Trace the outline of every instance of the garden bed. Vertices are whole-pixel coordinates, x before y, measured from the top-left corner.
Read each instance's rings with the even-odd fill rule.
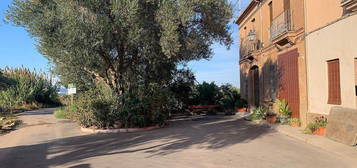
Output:
[[[152,127],[136,128],[128,128],[112,129],[99,129],[87,128],[81,127],[81,131],[87,133],[97,134],[104,133],[102,134],[113,133],[126,133],[137,132],[148,131],[158,129],[162,127],[158,126],[150,126]]]

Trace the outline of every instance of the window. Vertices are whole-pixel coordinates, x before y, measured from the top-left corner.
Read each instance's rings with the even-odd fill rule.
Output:
[[[290,9],[290,0],[284,0],[284,9],[285,11]]]
[[[340,68],[339,61],[338,59],[336,60],[332,60],[327,62],[328,66],[328,104],[332,104],[339,105],[341,104],[341,98],[340,79]]]
[[[254,32],[255,30],[255,19],[254,17],[251,21],[252,25],[252,28]]]

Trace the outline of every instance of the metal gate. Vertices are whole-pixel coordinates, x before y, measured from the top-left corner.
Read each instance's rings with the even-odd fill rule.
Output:
[[[298,58],[299,54],[296,48],[295,50],[289,51],[283,54],[279,55],[278,59],[279,85],[279,92],[278,96],[280,100],[286,100],[292,112],[292,117],[295,118],[299,118],[300,116],[300,108],[299,83],[298,70],[299,72],[298,65]]]

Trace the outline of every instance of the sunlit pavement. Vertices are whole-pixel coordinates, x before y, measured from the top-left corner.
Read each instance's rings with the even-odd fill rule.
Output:
[[[75,123],[65,120],[56,120],[52,114],[53,109],[47,109],[22,114],[21,119],[25,122],[23,127],[8,134],[0,136],[0,168],[31,168],[60,167],[85,168],[91,167],[96,168],[106,167],[125,168],[170,168],[174,167],[181,168],[198,168],[205,167],[209,168],[238,167],[274,167],[279,168],[286,167],[290,168],[299,167],[303,168],[307,167],[322,168],[336,167],[337,168],[356,167],[357,164],[340,156],[304,143],[274,131],[264,126],[258,126],[235,117],[209,117],[194,121],[190,120],[177,121],[171,122],[168,127],[146,132],[109,134],[92,135],[81,133],[79,128]]]

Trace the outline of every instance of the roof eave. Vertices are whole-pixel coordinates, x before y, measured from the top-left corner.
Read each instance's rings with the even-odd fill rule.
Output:
[[[235,24],[236,24],[240,25],[241,23],[249,13],[261,0],[252,0],[248,6],[249,7],[246,7],[242,14],[241,14],[235,22]]]

